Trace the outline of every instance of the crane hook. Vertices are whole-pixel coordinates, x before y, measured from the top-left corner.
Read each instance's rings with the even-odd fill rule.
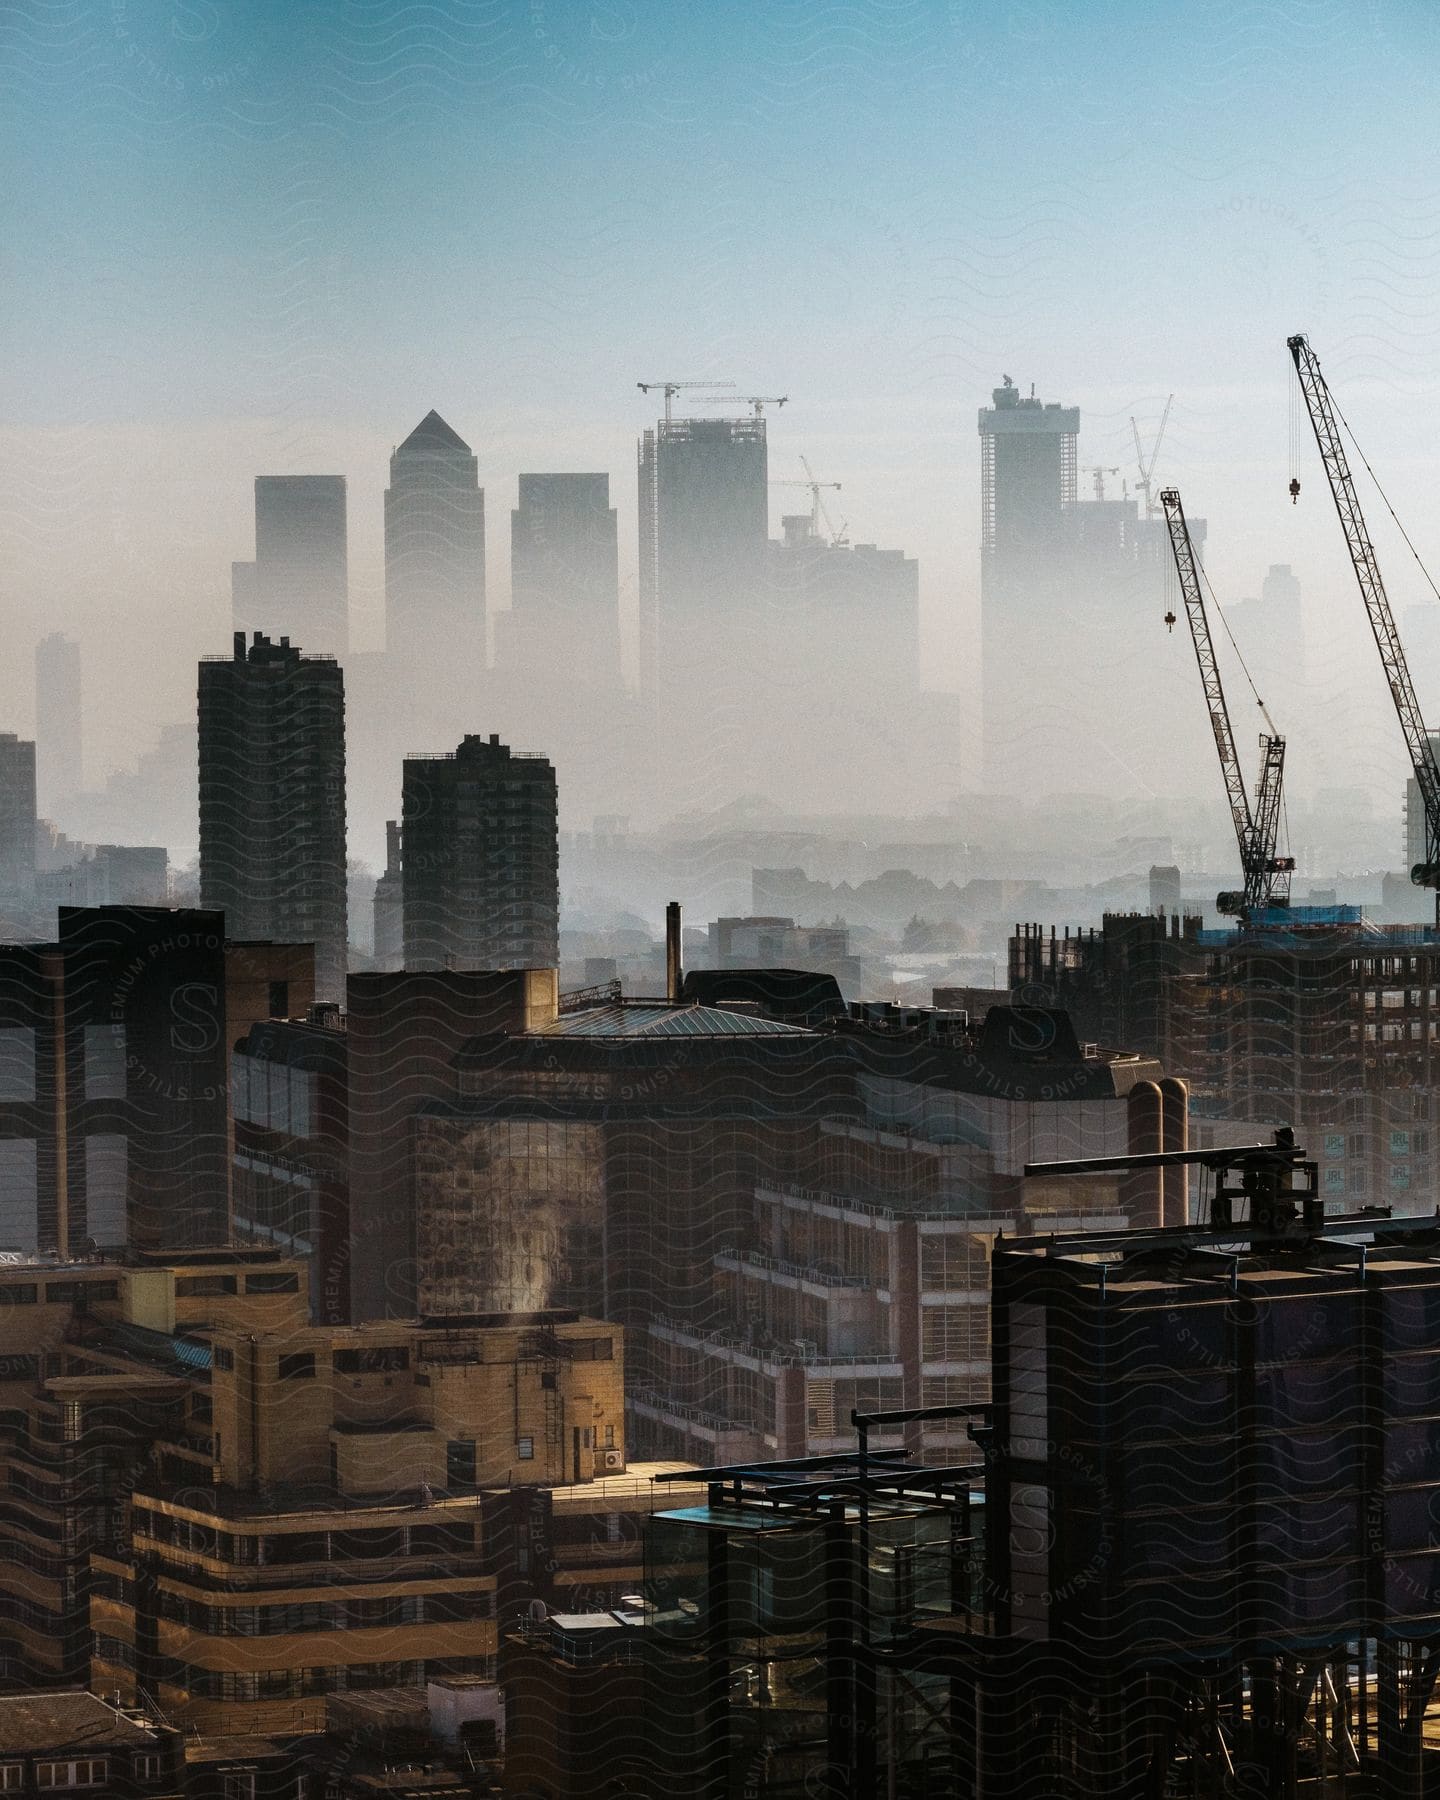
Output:
[[[1176,622],[1176,616],[1173,611],[1168,611],[1163,618],[1168,630],[1172,631]]]
[[[1300,482],[1298,477],[1292,477],[1289,484],[1289,490],[1292,500],[1292,505],[1298,503],[1298,497],[1300,490]]]

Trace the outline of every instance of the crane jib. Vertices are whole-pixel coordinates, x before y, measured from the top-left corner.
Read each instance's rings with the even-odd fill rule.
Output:
[[[1244,781],[1206,612],[1195,553],[1178,492],[1168,488],[1160,495],[1225,787],[1244,876],[1244,892],[1218,895],[1218,909],[1248,918],[1269,907],[1287,905],[1292,859],[1274,855],[1281,811],[1285,740],[1277,736],[1263,737],[1261,769],[1253,808]]]
[[[1317,358],[1303,335],[1295,335],[1287,341],[1357,579],[1417,781],[1425,813],[1426,855],[1412,870],[1412,879],[1421,885],[1440,888],[1440,775],[1408,666],[1343,445],[1340,422]],[[1440,924],[1440,895],[1437,891],[1437,920]]]

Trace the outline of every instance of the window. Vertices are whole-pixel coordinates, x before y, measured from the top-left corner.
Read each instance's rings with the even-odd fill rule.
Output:
[[[36,1046],[34,1029],[29,1027],[0,1027],[0,1101],[15,1103],[34,1103],[36,1096]]]
[[[84,1076],[85,1098],[89,1100],[124,1099],[126,1094],[126,1046],[124,1025],[119,1023],[84,1026]]]
[[[222,1788],[223,1800],[255,1800],[257,1790],[255,1774],[250,1772],[232,1772],[224,1774]]]
[[[234,1295],[238,1293],[237,1277],[232,1274],[210,1274],[176,1278],[175,1289],[177,1298],[202,1297],[220,1295]]]
[[[353,1374],[403,1371],[409,1368],[409,1350],[402,1346],[380,1346],[372,1348],[353,1350],[336,1350],[333,1359],[335,1371],[342,1374]]]
[[[227,1372],[234,1369],[234,1355],[230,1349],[218,1346],[213,1349],[212,1357],[214,1369]]]
[[[24,1767],[22,1763],[11,1762],[0,1765],[0,1791],[17,1791],[23,1786]]]
[[[447,1487],[474,1486],[476,1479],[476,1446],[474,1440],[454,1440],[447,1443]]]
[[[43,1790],[85,1788],[103,1785],[108,1779],[108,1758],[92,1758],[68,1761],[39,1761],[36,1765],[36,1786]]]
[[[517,1460],[532,1460],[534,1456],[534,1440],[532,1435],[518,1437],[516,1446]]]
[[[542,1390],[555,1391],[557,1387],[557,1374],[553,1371],[543,1371],[540,1378],[540,1385]]]
[[[0,1286],[0,1305],[22,1305],[33,1304],[37,1302],[38,1289],[35,1283],[19,1283]]]
[[[293,1353],[284,1355],[279,1358],[278,1371],[280,1380],[303,1379],[312,1379],[315,1375],[315,1356],[309,1353]]]
[[[133,1773],[137,1779],[158,1779],[162,1774],[163,1768],[161,1755],[154,1753],[140,1753],[135,1756],[133,1764]]]
[[[84,1139],[85,1223],[86,1233],[102,1247],[123,1245],[127,1240],[128,1147],[126,1137],[117,1133],[93,1133]]]
[[[246,1279],[246,1294],[299,1293],[299,1277],[295,1271],[269,1271],[249,1274]]]

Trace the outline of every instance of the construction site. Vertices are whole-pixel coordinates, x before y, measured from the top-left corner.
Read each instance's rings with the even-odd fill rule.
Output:
[[[1433,1212],[1438,1196],[1429,1168],[1430,1127],[1440,1073],[1440,932],[1434,924],[1378,925],[1356,905],[1292,905],[1289,888],[1295,863],[1282,844],[1286,743],[1250,682],[1266,724],[1253,788],[1243,772],[1210,619],[1219,613],[1176,488],[1160,492],[1180,601],[1164,620],[1174,630],[1182,612],[1191,637],[1235,840],[1240,880],[1215,896],[1214,910],[1234,923],[1208,930],[1199,912],[1107,913],[1098,930],[1061,931],[1017,923],[1009,947],[1008,982],[1012,997],[1068,1008],[1081,1035],[1155,1056],[1189,1083],[1196,1140],[1223,1142],[1228,1127],[1292,1125],[1316,1148],[1322,1196],[1338,1206],[1388,1205],[1400,1215]],[[1418,857],[1410,878],[1420,890],[1440,887],[1440,773],[1352,474],[1345,424],[1307,339],[1288,339],[1300,402],[1309,421],[1412,769]],[[1299,502],[1299,474],[1290,479],[1290,499]]]

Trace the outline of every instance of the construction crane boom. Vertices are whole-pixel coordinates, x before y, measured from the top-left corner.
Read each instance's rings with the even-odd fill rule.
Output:
[[[778,479],[770,482],[769,486],[804,487],[811,495],[810,527],[812,536],[819,538],[821,517],[825,518],[827,529],[834,547],[835,531],[820,496],[823,489],[841,491],[843,485],[839,482],[819,482],[810,473],[808,464],[802,456],[801,460],[807,471],[807,479]]]
[[[1276,734],[1261,736],[1262,760],[1253,809],[1245,785],[1205,607],[1198,565],[1178,490],[1165,488],[1160,497],[1193,642],[1242,865],[1244,885],[1242,892],[1222,892],[1217,898],[1217,909],[1247,919],[1269,907],[1287,905],[1292,858],[1275,856],[1282,802],[1285,740]]]
[[[1381,574],[1343,446],[1340,425],[1320,364],[1304,335],[1294,335],[1287,342],[1360,590],[1405,740],[1425,812],[1425,860],[1412,868],[1411,879],[1417,885],[1440,889],[1440,775]],[[1437,891],[1437,920],[1440,924],[1440,895]]]
[[[714,380],[671,380],[637,381],[637,388],[647,394],[654,389],[662,392],[664,403],[664,419],[667,426],[672,422],[672,400],[684,390],[703,388],[709,390],[734,387],[734,382]]]

